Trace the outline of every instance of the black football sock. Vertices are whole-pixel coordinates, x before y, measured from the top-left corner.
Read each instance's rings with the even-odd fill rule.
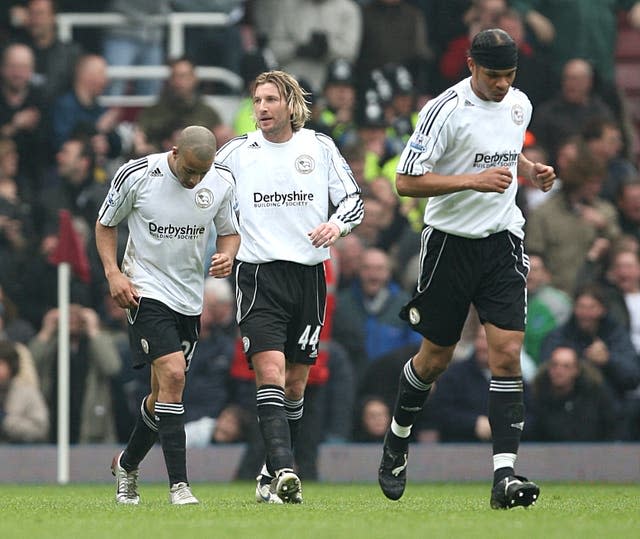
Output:
[[[155,411],[158,421],[158,429],[166,466],[169,478],[169,483],[171,486],[181,482],[188,483],[186,469],[186,448],[185,450],[186,439],[184,427],[184,408],[182,403],[168,403],[156,402]]]
[[[397,452],[401,452],[406,450],[412,426],[418,413],[421,411],[428,397],[431,387],[431,383],[426,383],[420,379],[412,364],[412,358],[403,367],[400,377],[397,398],[393,414],[392,424],[387,436],[387,442],[391,449]]]
[[[120,459],[120,465],[128,472],[137,469],[141,462],[158,439],[158,426],[153,413],[147,410],[146,405],[148,397],[144,397],[140,407],[140,411],[126,447]]]
[[[493,376],[490,381],[489,400],[489,420],[492,434],[494,475],[494,485],[504,478],[514,474],[514,468],[524,424],[523,382],[521,376],[513,377],[503,377]]]
[[[279,470],[285,468],[293,469],[293,454],[291,448],[291,436],[284,406],[284,388],[274,385],[262,385],[257,390],[256,396],[257,402],[257,415],[265,446],[266,459],[270,473],[275,474]]]
[[[304,409],[304,397],[297,400],[290,400],[285,397],[284,401],[285,411],[289,426],[291,439],[292,450],[295,452],[296,441],[298,437]]]

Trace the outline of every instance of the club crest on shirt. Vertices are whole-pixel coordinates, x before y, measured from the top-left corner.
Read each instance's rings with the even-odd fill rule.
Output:
[[[421,133],[414,133],[411,137],[409,141],[409,145],[412,150],[421,153],[426,151],[430,138],[429,136]]]
[[[243,348],[244,352],[247,353],[250,347],[250,339],[246,336],[242,338]]]
[[[514,104],[511,110],[511,114],[512,120],[516,125],[522,125],[524,121],[524,111],[521,105],[517,104]]]
[[[420,323],[421,317],[419,312],[417,308],[415,307],[411,307],[408,314],[409,317],[409,321],[412,325],[416,325]]]
[[[209,189],[203,188],[195,192],[195,202],[198,207],[205,209],[211,206],[213,202],[213,193]]]
[[[143,338],[140,341],[141,346],[145,354],[148,354],[149,352],[149,345],[147,340]]]
[[[295,162],[295,167],[298,172],[302,174],[308,174],[312,172],[315,167],[315,163],[313,158],[309,155],[303,154],[298,157]]]

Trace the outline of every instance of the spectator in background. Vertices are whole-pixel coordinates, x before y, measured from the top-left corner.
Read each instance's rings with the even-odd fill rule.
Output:
[[[97,312],[92,309],[76,304],[71,304],[69,315],[70,350],[70,426],[69,439],[71,444],[86,443],[114,443],[116,438],[110,380],[121,369],[121,361],[117,349],[107,333],[102,330]],[[57,436],[57,409],[58,389],[57,385],[58,359],[58,332],[59,312],[57,308],[48,311],[45,315],[39,332],[28,344],[37,367],[43,390],[51,415],[51,432],[49,441],[55,443]]]
[[[301,77],[310,82],[314,93],[320,93],[325,83],[327,65],[334,60],[341,58],[354,63],[359,50],[362,32],[362,20],[359,6],[352,0],[280,0],[277,8],[279,13],[269,34],[269,44],[281,68],[297,77]]]
[[[0,138],[0,282],[6,286],[12,296],[21,302],[26,290],[33,284],[24,280],[24,271],[32,262],[32,249],[36,239],[33,223],[34,219],[30,205],[25,203],[20,195],[15,178],[10,173],[17,171],[17,155],[13,140]],[[9,171],[8,175],[3,174],[5,170]],[[10,163],[12,166],[3,166]]]
[[[108,190],[108,186],[105,180],[105,174],[103,170],[96,171],[96,157],[89,139],[83,136],[73,137],[65,141],[56,155],[57,166],[55,174],[49,179],[49,183],[41,192],[38,206],[39,214],[36,220],[40,225],[39,230],[44,234],[56,233],[58,225],[58,214],[60,209],[68,209],[73,216],[81,218],[89,228],[94,220]]]
[[[534,113],[530,128],[539,143],[543,145],[549,153],[551,159],[555,160],[559,142],[573,135],[578,135],[585,124],[591,119],[597,117],[614,118],[613,112],[594,91],[594,75],[592,66],[586,60],[574,57],[566,62],[562,68],[561,87],[559,94],[541,103]]]
[[[411,71],[419,94],[429,93],[431,83],[428,79],[429,64],[433,59],[433,54],[429,47],[423,13],[416,7],[404,0],[373,0],[362,8],[362,38],[356,66],[359,80],[365,81],[373,69],[382,68],[388,64],[399,64],[405,66]]]
[[[341,290],[348,288],[358,279],[358,272],[362,255],[364,251],[364,245],[359,235],[355,233],[347,236],[340,241],[335,247],[333,254],[334,259],[337,259],[338,277],[338,289]]]
[[[54,101],[51,112],[52,122],[52,140],[54,151],[59,151],[65,141],[74,136],[83,135],[91,138],[91,142],[98,164],[104,164],[107,159],[114,158],[120,155],[122,145],[120,136],[116,129],[120,120],[120,111],[115,108],[106,108],[98,103],[98,97],[103,94],[107,84],[107,64],[104,58],[98,55],[89,54],[81,56],[76,65],[72,90],[61,96]]]
[[[207,66],[218,66],[240,74],[245,47],[242,34],[242,27],[245,17],[245,8],[246,0],[171,0],[171,7],[176,12],[188,12],[211,13],[227,16],[227,24],[214,26],[187,26],[185,32],[185,51],[187,56],[193,60],[195,64]],[[215,93],[224,93],[221,88],[215,88]]]
[[[531,359],[537,364],[541,363],[540,348],[543,340],[552,330],[565,323],[571,314],[572,308],[571,299],[569,295],[551,285],[551,274],[547,266],[545,256],[541,253],[529,251],[529,272],[527,278],[527,325],[525,329],[524,349]]]
[[[586,122],[582,127],[581,136],[587,152],[603,163],[607,174],[602,186],[600,196],[614,204],[621,187],[626,181],[638,177],[638,170],[630,161],[621,156],[623,145],[622,131],[613,119],[596,117]]]
[[[27,18],[25,22],[25,34],[23,38],[24,43],[30,46],[34,52],[35,58],[35,64],[33,82],[43,90],[47,102],[51,103],[55,98],[71,89],[73,78],[73,71],[76,63],[82,53],[82,48],[79,43],[73,41],[63,42],[58,38],[56,22],[56,5],[55,0],[28,0],[27,5]]]
[[[78,27],[73,29],[73,40],[80,43],[85,53],[98,54],[103,54],[103,29],[99,27]],[[58,5],[58,13],[100,13],[106,11],[107,3],[111,0],[91,0],[91,3],[84,0],[59,0]]]
[[[108,66],[159,66],[165,62],[164,46],[166,22],[161,18],[169,13],[171,0],[110,0],[105,7],[106,11],[122,14],[126,19],[124,24],[108,27],[104,30],[103,45],[103,54]],[[161,87],[161,80],[144,79],[135,81],[134,95],[157,95]],[[112,95],[123,95],[127,93],[127,81],[122,79],[111,82],[106,93]]]
[[[237,404],[229,404],[222,409],[216,417],[204,416],[199,419],[185,423],[186,445],[187,448],[198,447],[206,447],[211,444],[220,444],[239,443],[245,441],[247,434],[247,425],[253,418],[243,407]]]
[[[49,413],[43,396],[39,389],[20,377],[20,357],[12,341],[0,340],[0,443],[25,443],[44,442],[47,438],[49,430]]]
[[[572,315],[568,321],[547,336],[541,348],[541,358],[550,357],[552,351],[560,345],[568,346],[574,349],[582,360],[599,370],[609,387],[613,391],[620,411],[625,409],[625,392],[636,388],[640,383],[640,360],[634,349],[629,332],[609,314],[607,300],[601,288],[593,283],[578,289],[575,294]]]
[[[569,294],[573,293],[577,274],[595,240],[600,237],[613,240],[621,234],[617,221],[617,212],[614,205],[598,197],[606,173],[603,164],[590,155],[582,153],[570,165],[562,178],[562,188],[530,212],[527,227],[526,245],[527,251],[544,253],[552,276],[551,284]]]
[[[391,420],[391,411],[388,405],[382,398],[375,396],[367,396],[356,406],[356,416],[352,441],[360,443],[378,443],[382,442]]]
[[[185,423],[198,420],[204,417],[216,419],[229,402],[229,373],[234,354],[235,340],[235,331],[228,331],[233,318],[235,297],[229,281],[207,276],[205,280],[203,306],[198,344],[193,355],[193,362],[183,396],[183,403],[185,407]]]
[[[630,178],[621,185],[616,196],[616,203],[618,210],[619,225],[623,233],[632,236],[640,242],[640,177]]]
[[[618,10],[628,10],[628,20],[633,27],[640,28],[640,2],[633,0],[564,0],[560,2],[552,0],[510,0],[511,5],[521,13],[540,46],[540,50],[545,52],[545,58],[552,67],[554,73],[558,78],[566,63],[573,58],[587,58],[597,71],[602,80],[612,84],[614,80],[614,60],[618,23]]]
[[[597,368],[585,362],[581,361],[575,348],[558,344],[550,353],[535,379],[532,398],[533,416],[530,439],[542,442],[596,442],[614,439],[617,425],[615,400]]]
[[[187,125],[199,125],[212,130],[221,124],[221,118],[217,111],[206,103],[199,90],[199,81],[194,63],[186,57],[182,57],[168,61],[170,72],[164,88],[157,102],[149,107],[142,110],[137,119],[137,123],[144,133],[148,143],[159,151],[170,148],[167,141],[171,138],[175,130]]]
[[[356,100],[356,82],[352,63],[345,59],[339,58],[330,63],[327,69],[321,101],[322,105],[317,120],[318,129],[331,137],[340,148],[352,136],[356,128],[355,122]]]
[[[471,44],[472,37],[480,31],[485,29],[498,27],[498,20],[507,8],[507,0],[474,0],[467,2],[468,7],[461,18],[464,24],[461,32],[449,40],[443,53],[440,57],[439,66],[440,75],[447,85],[453,84],[466,77],[468,72],[466,61],[467,52]],[[519,47],[516,36],[512,36]],[[519,54],[519,64],[521,59]]]
[[[38,191],[38,178],[47,162],[47,124],[45,120],[45,99],[41,89],[36,87],[31,81],[34,71],[34,56],[32,51],[27,45],[16,43],[7,46],[2,53],[2,60],[0,68],[0,135],[13,139],[17,147],[19,158],[18,175],[26,180],[24,185],[19,186],[21,192],[29,201]]]
[[[368,248],[363,252],[359,272],[359,279],[348,289],[344,289],[338,294],[333,336],[348,352],[350,360],[358,373],[369,363],[384,355],[412,344],[418,345],[421,337],[409,328],[396,315],[409,297],[392,279],[391,262],[388,253],[376,248]]]
[[[516,43],[519,55],[518,62],[518,71],[514,85],[527,94],[535,109],[538,105],[552,97],[557,90],[552,72],[546,58],[527,41],[526,29],[523,19],[519,12],[513,9],[506,9],[497,17],[497,26],[511,35]]]
[[[17,346],[21,348],[28,343],[35,333],[33,326],[25,319],[21,315],[16,304],[12,300],[6,292],[4,286],[0,286],[0,339],[12,341]]]

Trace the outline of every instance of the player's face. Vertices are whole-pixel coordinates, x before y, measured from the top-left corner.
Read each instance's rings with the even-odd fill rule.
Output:
[[[469,57],[468,65],[472,75],[472,89],[477,96],[486,101],[501,102],[506,95],[516,76],[516,68],[504,70],[496,70],[483,67],[477,64]]]
[[[281,96],[277,87],[275,84],[269,82],[260,85],[255,88],[253,99],[254,112],[258,125],[266,139],[272,142],[284,142],[290,139],[293,133],[291,122],[291,111],[289,106],[285,99]]]
[[[182,186],[188,189],[192,189],[199,184],[210,169],[213,163],[213,159],[202,160],[197,158],[191,151],[187,150],[183,152],[178,152],[174,148],[175,162],[175,174]]]

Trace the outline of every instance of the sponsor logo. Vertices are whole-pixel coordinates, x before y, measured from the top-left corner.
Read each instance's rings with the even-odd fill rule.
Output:
[[[465,99],[464,104],[465,107],[475,107],[475,106],[472,102],[467,99]]]
[[[508,151],[491,153],[487,154],[481,152],[475,153],[473,166],[476,168],[488,168],[502,166],[508,167],[515,166],[517,163],[519,153],[509,149]]]
[[[254,142],[248,146],[248,149],[259,149],[260,147],[260,145],[256,142]]]
[[[520,429],[519,430],[523,431],[524,425],[524,421],[516,423],[514,423],[510,425],[512,428]]]
[[[247,353],[250,347],[250,339],[246,336],[242,338],[243,349],[245,353]]]
[[[306,206],[314,200],[314,194],[301,191],[294,192],[282,193],[275,192],[271,193],[266,193],[254,192],[253,199],[254,207],[258,208],[261,207],[299,206]]]
[[[416,325],[420,323],[421,317],[420,313],[416,307],[411,307],[409,311],[409,321],[412,325]]]
[[[149,345],[147,340],[143,338],[140,341],[141,346],[144,353],[147,354],[149,353]]]
[[[149,175],[151,177],[162,177],[163,175],[163,174],[160,169],[161,168],[156,168],[150,172]]]
[[[314,169],[315,165],[314,159],[309,155],[303,154],[296,159],[295,163],[295,167],[298,172],[302,174],[307,174],[311,173]]]
[[[524,122],[524,110],[520,104],[514,104],[511,110],[511,117],[513,122],[517,125],[522,125]]]
[[[152,237],[159,239],[197,239],[204,234],[207,230],[205,226],[194,224],[196,225],[176,226],[172,224],[166,225],[159,225],[151,221],[148,225],[149,232]]]
[[[309,358],[312,359],[317,358],[318,356],[318,351],[316,347],[315,349],[313,349],[309,355]]]
[[[411,149],[417,152],[421,153],[426,151],[430,138],[428,135],[423,134],[419,133],[415,133],[409,140],[409,145]]]
[[[200,208],[205,209],[209,207],[213,204],[214,197],[212,192],[208,189],[202,188],[195,193],[195,201],[196,205]]]
[[[120,199],[120,195],[114,190],[110,190],[107,197],[107,205],[111,207],[115,206],[119,203]]]

